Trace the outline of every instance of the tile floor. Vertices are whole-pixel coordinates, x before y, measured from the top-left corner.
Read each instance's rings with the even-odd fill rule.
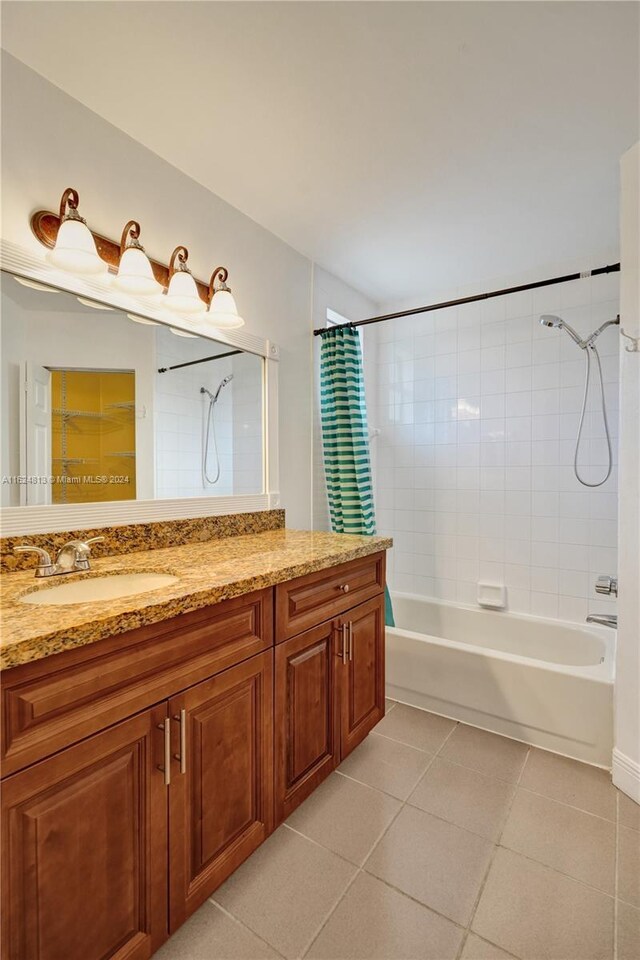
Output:
[[[316,960],[509,960],[640,960],[640,807],[614,789],[606,772],[403,705],[388,702],[386,716],[377,729],[158,952],[153,960],[260,960],[307,957]]]

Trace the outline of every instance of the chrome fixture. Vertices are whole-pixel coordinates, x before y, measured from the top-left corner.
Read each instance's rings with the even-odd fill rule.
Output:
[[[39,562],[35,572],[35,578],[43,578],[90,570],[90,544],[104,540],[104,536],[97,536],[84,541],[80,540],[73,540],[64,545],[57,554],[55,565],[51,560],[49,553],[45,549],[32,545],[24,544],[14,548],[14,553],[28,553],[32,552],[38,554]]]
[[[617,629],[617,615],[599,614],[591,614],[586,617],[586,622]]]
[[[577,332],[561,318],[555,315],[541,315],[539,321],[543,326],[560,330],[565,330],[578,347],[585,351],[585,377],[583,398],[574,456],[574,472],[577,479],[584,487],[598,487],[604,484],[611,474],[613,463],[611,441],[607,415],[602,368],[599,354],[595,344],[596,340],[607,327],[620,324],[620,317],[607,321],[585,338],[581,339]],[[596,358],[599,376],[601,400],[601,408],[607,442],[608,456],[607,472],[603,479],[596,482],[590,482],[583,479],[580,475],[578,464],[578,457],[586,410],[591,372],[591,357],[592,353]]]
[[[618,596],[618,583],[617,578],[613,578],[608,576],[599,576],[596,581],[595,586],[595,592],[602,595],[612,595],[616,597]]]
[[[203,485],[217,483],[220,477],[221,468],[217,444],[215,425],[215,406],[217,402],[221,391],[227,384],[233,380],[233,373],[222,379],[214,395],[204,386],[200,388],[200,393],[208,395],[209,401],[205,432],[205,439],[202,464],[202,473]],[[213,442],[216,461],[216,470],[215,477],[211,478],[208,473],[209,444],[211,435],[213,438]]]

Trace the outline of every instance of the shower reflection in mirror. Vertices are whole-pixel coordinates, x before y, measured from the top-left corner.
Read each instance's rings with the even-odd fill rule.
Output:
[[[1,415],[2,419],[1,488],[2,506],[61,504],[262,494],[263,490],[263,358],[206,338],[176,336],[170,327],[107,308],[92,309],[92,303],[64,292],[21,285],[11,275],[2,274],[2,338]]]

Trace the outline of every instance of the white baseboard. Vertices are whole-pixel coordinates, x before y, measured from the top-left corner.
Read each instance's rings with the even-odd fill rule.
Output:
[[[640,804],[640,764],[614,748],[612,759],[612,777],[614,785],[636,802]]]

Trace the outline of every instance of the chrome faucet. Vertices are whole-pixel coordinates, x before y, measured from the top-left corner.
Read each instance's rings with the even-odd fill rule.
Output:
[[[599,614],[591,614],[586,617],[586,623],[592,623],[617,629],[617,615]]]
[[[39,561],[35,573],[35,578],[41,578],[67,574],[75,572],[86,571],[90,569],[90,544],[104,540],[104,536],[97,536],[84,541],[76,539],[69,542],[62,547],[56,556],[56,562],[52,563],[51,557],[47,551],[34,545],[23,544],[14,548],[14,553],[26,553],[33,552],[38,555]]]

